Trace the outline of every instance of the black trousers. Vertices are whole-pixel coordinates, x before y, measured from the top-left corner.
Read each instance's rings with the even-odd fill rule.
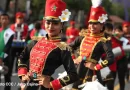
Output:
[[[117,70],[119,82],[120,86],[120,90],[124,90],[125,88],[125,77],[127,70],[127,61],[126,57],[123,57],[122,59],[117,62]]]
[[[113,80],[109,80],[105,82],[106,86],[107,86],[108,90],[114,90],[114,86],[116,75],[116,71],[111,71],[109,75],[107,76],[108,80],[109,78],[113,78]]]
[[[10,57],[12,62],[10,63],[13,65],[14,65],[15,57],[16,59],[15,67],[16,67],[15,71],[17,72],[18,60],[18,58],[21,52],[23,51],[24,47],[12,47],[11,50],[11,57]],[[13,70],[13,67],[12,68]]]
[[[77,67],[77,71],[79,78],[79,80],[74,83],[72,88],[74,88],[72,90],[74,89],[79,90],[80,90],[82,89],[77,87],[82,84],[87,82],[88,81],[92,81],[92,78],[94,74],[94,71],[91,70],[85,67],[84,63],[81,62]],[[104,85],[104,84],[101,77],[100,71],[96,71],[98,72],[95,72],[97,76],[97,78],[102,85]]]

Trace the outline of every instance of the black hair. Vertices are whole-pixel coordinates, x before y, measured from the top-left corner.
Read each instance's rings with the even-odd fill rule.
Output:
[[[38,30],[42,29],[41,28],[41,23],[40,22],[36,22],[35,24],[35,28]]]
[[[116,29],[120,30],[118,31],[123,31],[122,28],[122,26],[121,25],[117,25],[113,28]]]
[[[106,29],[110,29],[113,30],[113,25],[110,23],[108,22],[104,24],[104,28]]]
[[[6,13],[2,13],[0,16],[0,17],[3,16],[7,16],[9,20],[9,15]]]

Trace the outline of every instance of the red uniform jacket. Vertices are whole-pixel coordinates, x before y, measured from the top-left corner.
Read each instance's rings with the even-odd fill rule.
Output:
[[[25,39],[27,37],[28,29],[28,25],[24,24],[23,28],[24,30],[22,33],[22,39]],[[10,27],[15,33],[16,31],[15,29],[16,25],[16,24],[12,24]]]
[[[113,48],[120,47],[122,51],[122,55],[119,56],[115,58],[115,59],[114,63],[109,66],[110,70],[112,71],[116,71],[116,70],[117,64],[116,66],[117,60],[121,60],[125,55],[125,53],[123,49],[122,48],[122,44],[124,43],[114,37],[111,37],[112,47]],[[102,58],[103,58],[107,55],[103,54]]]
[[[70,43],[74,41],[77,36],[79,36],[79,30],[75,28],[69,27],[68,29],[67,27],[66,34],[67,38],[68,36],[67,43]]]

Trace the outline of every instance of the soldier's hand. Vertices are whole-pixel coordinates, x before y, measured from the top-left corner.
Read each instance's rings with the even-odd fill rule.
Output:
[[[96,70],[94,68],[96,64],[95,64],[91,62],[87,62],[86,64],[85,62],[85,67],[87,67],[92,70]]]
[[[46,88],[52,88],[50,84],[50,77],[39,77],[36,79],[34,79],[34,81],[38,81],[39,83],[39,85],[41,85],[45,87]]]
[[[81,60],[82,62],[82,57],[79,56],[78,58],[74,59],[74,63],[76,64],[80,64]]]
[[[21,88],[21,90],[25,90],[26,86],[26,84],[25,83],[29,81],[30,81],[30,79],[28,75],[23,75],[21,81],[22,82],[20,86]]]
[[[50,82],[45,80],[46,79],[38,79],[40,80],[36,79],[39,81],[39,85],[41,85],[45,87],[46,88],[51,88]]]
[[[28,75],[23,75],[22,78],[21,82],[22,81],[23,82],[30,81],[30,79]]]
[[[74,60],[74,64],[79,64],[81,62],[75,59]]]

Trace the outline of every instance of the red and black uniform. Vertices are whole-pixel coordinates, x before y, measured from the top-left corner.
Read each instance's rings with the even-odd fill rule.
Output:
[[[113,80],[109,80],[106,82],[106,84],[109,90],[114,90],[114,86],[116,75],[117,71],[118,73],[117,66],[117,61],[122,59],[123,57],[124,59],[125,54],[124,50],[122,48],[123,42],[118,39],[116,39],[113,35],[111,38],[112,46],[112,48],[120,47],[120,48],[122,51],[122,55],[115,57],[114,63],[111,65],[109,67],[111,71],[109,75],[107,76],[108,80],[110,78],[113,78]],[[106,56],[104,53],[102,59],[105,59],[105,55]],[[120,77],[120,75],[117,76]],[[120,73],[119,72],[119,74],[120,74]]]
[[[34,36],[46,36],[47,32],[43,29],[41,29],[38,31],[35,29],[33,29],[30,33],[30,38],[32,38]]]
[[[10,28],[15,32],[12,44],[11,51],[12,52],[11,55],[12,57],[11,58],[13,63],[15,59],[15,56],[17,58],[17,56],[19,56],[19,55],[22,51],[26,45],[28,30],[28,25],[24,24],[25,23],[17,24],[17,20],[16,21],[16,23],[11,25]],[[24,18],[23,13],[19,12],[17,12],[16,15],[16,19],[24,19],[22,18]],[[16,64],[17,63],[17,59],[16,60]],[[17,64],[15,65],[17,66]]]
[[[14,34],[13,42],[12,42],[12,48],[11,48],[11,51],[12,53],[11,53],[12,58],[11,58],[13,63],[15,59],[15,56],[17,58],[17,56],[19,56],[20,53],[22,52],[23,49],[24,49],[24,46],[26,46],[26,43],[25,41],[27,36],[27,33],[28,33],[28,26],[26,24],[21,24],[22,25],[12,24],[10,28],[16,33]],[[20,32],[20,38],[19,38],[19,41],[17,40],[18,39],[18,31],[16,30],[17,29],[17,27],[19,27],[24,30],[22,32]],[[16,63],[17,63],[17,60],[16,60]],[[16,64],[17,65],[17,64]],[[17,69],[17,68],[16,69]],[[17,70],[16,71],[17,71]]]
[[[111,71],[116,71],[117,67],[116,62],[117,64],[117,61],[122,59],[125,55],[125,53],[123,49],[122,48],[123,42],[117,39],[113,36],[111,40],[112,44],[112,48],[120,47],[122,51],[122,55],[118,56],[115,58],[115,62],[111,65],[109,67]]]
[[[60,79],[50,80],[53,90],[58,90],[62,87],[67,85],[71,83],[76,81],[78,79],[76,71],[73,60],[72,61],[71,54],[68,47],[66,43],[63,42],[62,43],[60,38],[56,38],[49,40],[49,38],[48,37],[44,37],[39,41],[33,41],[28,45],[27,46],[21,54],[19,59],[18,68],[18,72],[19,78],[22,75],[26,75],[28,73],[31,79],[32,78],[33,78],[34,73],[35,74],[39,75],[39,74],[43,76],[47,76],[51,78],[52,75],[59,66],[63,64],[64,67],[67,72],[68,75],[63,78]],[[26,90],[52,90],[52,89],[46,89],[42,86],[32,86],[34,87],[28,86]],[[34,82],[33,79],[32,79],[33,80],[29,83]],[[41,87],[41,89],[37,89],[40,87]],[[30,62],[29,63],[29,64],[26,63]]]
[[[69,45],[73,48],[71,49],[76,49],[79,45],[80,47],[80,54],[79,59],[84,59],[82,58],[86,57],[86,62],[91,62],[96,64],[96,69],[94,71],[88,68],[83,65],[80,65],[78,68],[78,74],[80,78],[80,80],[75,83],[74,84],[73,88],[77,90],[79,90],[78,87],[78,85],[82,85],[81,84],[86,82],[87,81],[92,81],[92,77],[95,73],[96,72],[97,77],[100,83],[103,83],[102,80],[100,73],[100,69],[104,67],[108,66],[113,63],[114,59],[114,56],[112,50],[110,41],[106,38],[105,38],[103,33],[93,35],[89,33],[84,37],[81,37],[81,35],[78,39],[77,37],[76,40],[72,43]],[[106,53],[107,58],[103,61],[102,60],[101,64],[98,64],[98,60],[99,62],[101,55],[104,53]]]
[[[74,27],[75,23],[76,22],[72,21],[70,23],[71,27],[68,27],[66,31],[67,43],[69,43],[73,42],[76,38],[77,37],[79,36],[79,30],[78,29]]]
[[[64,22],[64,18],[62,18],[63,14],[64,11],[67,10],[66,7],[66,3],[61,0],[46,0],[45,11],[45,18],[44,18],[46,21],[45,25],[47,25],[47,27],[46,28],[48,32],[48,29],[54,32],[51,32],[56,34],[55,35],[56,37],[53,36],[49,33],[47,36],[40,39],[37,36],[36,38],[39,39],[39,41],[33,41],[26,46],[24,50],[21,54],[19,59],[18,68],[18,73],[19,77],[20,77],[27,74],[30,78],[32,80],[28,83],[39,83],[41,81],[34,81],[34,79],[43,79],[45,84],[35,86],[36,84],[33,86],[28,86],[27,84],[27,88],[24,90],[58,90],[65,86],[78,80],[78,76],[76,71],[74,63],[71,56],[70,48],[65,42],[61,42],[61,38],[58,37],[60,34],[60,32],[58,33],[55,33],[55,31],[57,32],[58,30],[60,31],[60,28],[55,30],[56,29],[51,26],[52,25],[59,27],[59,24],[57,26],[57,23],[63,24],[61,23]],[[56,80],[51,79],[52,75],[55,71],[60,65],[63,65],[67,74],[65,77],[58,79],[54,79]],[[49,86],[47,87],[53,87],[51,88],[52,89],[43,87],[46,84],[48,84],[49,82]],[[49,23],[46,22],[51,22],[50,24],[49,26]],[[65,16],[70,16],[68,15],[67,15]],[[35,40],[35,37],[32,38],[34,38]],[[61,16],[61,19],[60,17]],[[40,75],[40,78],[39,77]]]
[[[81,62],[78,69],[78,74],[80,78],[80,80],[74,83],[73,88],[77,90],[81,90],[78,87],[78,86],[87,81],[92,81],[92,76],[96,74],[97,78],[101,84],[103,84],[102,77],[101,79],[100,69],[110,65],[114,62],[114,54],[113,54],[111,45],[110,38],[105,37],[105,36],[102,30],[101,29],[103,28],[100,28],[107,19],[107,14],[105,10],[102,6],[99,5],[102,3],[98,4],[95,8],[95,5],[94,0],[93,0],[91,9],[89,19],[88,33],[85,35],[84,36],[86,37],[82,37],[76,38],[75,42],[73,42],[70,46],[74,49],[78,46],[80,45],[80,56],[75,60],[79,61],[77,60],[82,61]],[[100,63],[98,63],[103,53],[106,53],[106,59],[104,60]],[[88,61],[90,65],[92,65],[92,69],[91,66],[88,66],[86,68],[83,62],[85,59],[87,64]],[[94,62],[94,66],[93,64]]]
[[[13,24],[9,27],[15,32],[15,36],[14,39],[17,39],[17,32],[18,34],[17,27],[18,27],[22,29],[23,29],[23,30],[20,35],[21,35],[20,38],[21,36],[21,40],[26,39],[28,32],[28,25],[24,24],[19,25],[17,24]]]
[[[120,90],[124,90],[125,88],[125,77],[126,75],[126,79],[129,81],[129,70],[127,66],[129,62],[130,64],[130,53],[128,52],[126,53],[124,58],[117,62],[117,69],[120,76],[119,76]],[[125,44],[130,44],[130,22],[125,21],[125,22],[122,23],[122,28],[124,33],[124,37],[128,39],[128,42]]]

